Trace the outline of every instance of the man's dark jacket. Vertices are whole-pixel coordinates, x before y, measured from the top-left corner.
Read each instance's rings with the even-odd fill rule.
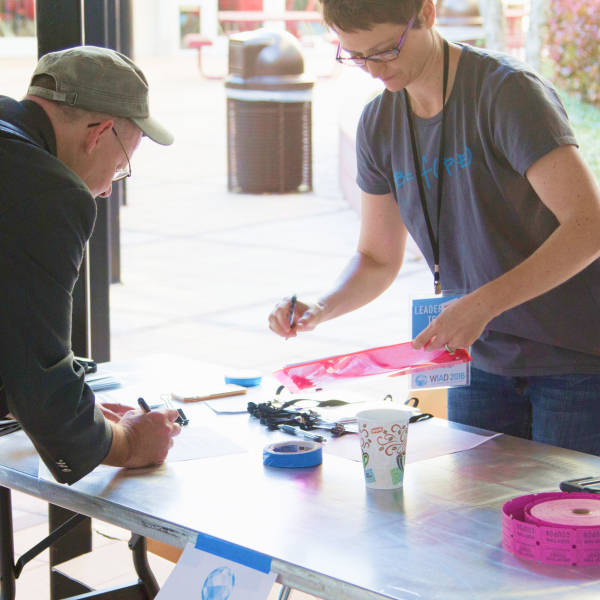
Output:
[[[0,130],[0,389],[0,418],[10,412],[17,419],[58,482],[72,484],[95,468],[108,454],[112,441],[112,430],[95,404],[93,393],[85,383],[82,369],[73,360],[71,344],[72,292],[77,279],[85,245],[92,232],[96,213],[95,202],[84,182],[58,159],[56,140],[52,124],[42,107],[28,99],[21,102],[0,95],[0,120],[19,128],[30,140]]]

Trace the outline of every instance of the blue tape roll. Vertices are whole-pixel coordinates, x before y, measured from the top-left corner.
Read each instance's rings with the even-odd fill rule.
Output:
[[[281,442],[269,445],[264,448],[263,453],[263,464],[267,466],[290,468],[309,467],[315,466],[322,463],[322,447],[319,443],[308,441]]]
[[[262,374],[258,371],[247,369],[227,372],[225,374],[225,383],[239,385],[245,387],[252,387],[260,385],[262,381]]]

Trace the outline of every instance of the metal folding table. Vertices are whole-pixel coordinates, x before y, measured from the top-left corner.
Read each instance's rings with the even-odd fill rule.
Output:
[[[247,415],[218,415],[202,403],[185,406],[192,426],[202,425],[220,433],[246,449],[246,453],[173,463],[141,470],[99,470],[70,487],[38,479],[38,458],[30,442],[20,433],[0,438],[0,466],[2,546],[0,556],[3,578],[1,599],[11,598],[12,543],[8,548],[6,499],[13,488],[79,514],[90,516],[181,548],[201,532],[270,556],[280,584],[329,600],[444,599],[448,600],[530,598],[570,600],[600,597],[600,567],[558,567],[518,560],[501,547],[501,504],[525,493],[556,491],[561,480],[600,474],[600,458],[505,436],[495,437],[474,449],[408,465],[402,490],[372,491],[365,487],[361,463],[326,454],[322,466],[304,469],[277,469],[262,466],[262,447],[285,438],[284,434],[269,431]],[[136,360],[111,363],[107,366],[129,384],[121,394],[144,395],[151,401],[176,386],[194,381],[223,381],[221,368],[163,354]],[[480,430],[449,424],[476,433]]]

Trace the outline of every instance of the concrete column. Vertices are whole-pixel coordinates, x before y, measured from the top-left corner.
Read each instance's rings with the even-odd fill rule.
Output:
[[[265,13],[271,13],[275,14],[284,12],[286,8],[286,4],[285,0],[263,0],[263,9]],[[285,30],[286,26],[285,21],[280,21],[275,20],[273,21],[265,21],[264,26],[266,28],[280,30]]]
[[[529,27],[526,38],[526,62],[539,72],[541,69],[541,60],[543,45],[544,32],[546,24],[546,19],[548,7],[548,0],[531,0],[530,16]]]
[[[506,51],[505,21],[502,0],[479,0],[480,11],[484,21],[485,48],[502,52]]]
[[[201,5],[201,34],[213,40],[218,36],[218,20],[217,16],[218,8],[218,0],[202,0]]]

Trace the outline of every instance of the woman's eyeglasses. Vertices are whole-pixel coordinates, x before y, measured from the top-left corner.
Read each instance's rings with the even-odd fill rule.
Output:
[[[336,57],[337,61],[344,65],[354,67],[360,67],[366,65],[367,61],[378,62],[376,63],[390,62],[397,59],[400,54],[401,49],[408,33],[411,29],[416,18],[416,13],[411,17],[403,34],[395,48],[387,51],[377,53],[367,57],[342,56],[341,44],[338,44],[338,49]]]

